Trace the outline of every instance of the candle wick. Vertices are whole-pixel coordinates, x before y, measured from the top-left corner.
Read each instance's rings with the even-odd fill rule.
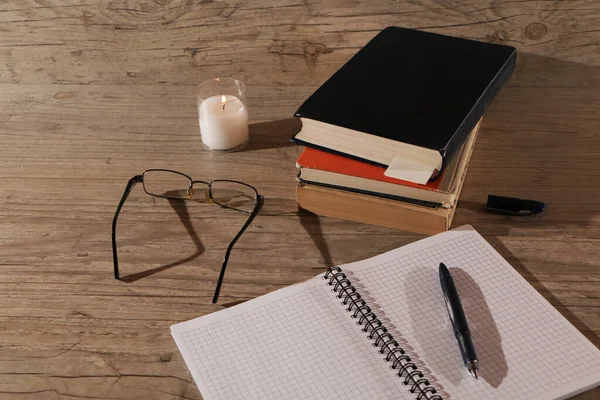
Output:
[[[224,112],[225,106],[225,104],[227,103],[224,102],[222,108]]]

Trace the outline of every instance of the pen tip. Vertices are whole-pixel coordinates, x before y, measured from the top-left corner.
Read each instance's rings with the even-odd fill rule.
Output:
[[[478,380],[478,377],[477,368],[474,368],[470,370],[471,375],[477,380]]]
[[[478,380],[478,367],[476,359],[475,361],[471,361],[467,363],[467,368],[470,374],[474,379]]]

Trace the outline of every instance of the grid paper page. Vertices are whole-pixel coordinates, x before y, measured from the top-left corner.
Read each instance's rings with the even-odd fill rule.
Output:
[[[323,279],[317,277],[309,281],[283,289],[220,312],[172,326],[172,334],[204,399],[244,399],[248,400],[287,399],[415,399],[388,367],[366,336],[350,317]]]
[[[560,399],[600,384],[600,351],[563,317],[531,286],[476,232],[470,226],[426,239],[368,260],[342,266],[352,282],[372,304],[376,304],[377,315],[384,320],[394,336],[408,352],[415,362],[446,399]],[[468,374],[461,357],[443,299],[438,272],[439,262],[445,263],[453,277],[465,311],[480,364],[480,377],[477,382]]]

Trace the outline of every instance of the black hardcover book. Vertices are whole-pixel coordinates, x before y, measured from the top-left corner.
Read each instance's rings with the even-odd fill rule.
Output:
[[[516,51],[513,47],[482,42],[396,27],[388,27],[378,34],[305,101],[294,115],[302,119],[303,129],[291,139],[297,143],[387,167],[396,158],[431,167],[433,176],[441,170],[444,160],[459,149],[490,103],[511,75],[516,62]]]

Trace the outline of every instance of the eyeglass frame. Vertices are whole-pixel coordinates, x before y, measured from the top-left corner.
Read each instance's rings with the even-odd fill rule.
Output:
[[[243,182],[233,180],[221,179],[217,179],[210,181],[194,180],[186,174],[177,171],[166,169],[147,169],[141,175],[137,175],[131,178],[128,182],[115,213],[112,224],[112,244],[114,271],[114,275],[115,279],[120,280],[119,266],[116,242],[116,228],[118,217],[125,202],[133,189],[137,183],[142,183],[145,193],[154,197],[179,200],[191,200],[194,192],[194,183],[201,183],[207,185],[208,189],[208,197],[209,201],[222,207],[232,209],[240,212],[251,213],[242,227],[230,243],[226,251],[212,301],[214,305],[218,300],[231,250],[235,244],[257,215],[264,203],[264,196],[260,195],[256,189],[252,186]],[[223,205],[215,201],[212,196],[212,184],[215,182],[230,182],[243,185],[253,190],[256,195],[254,206],[252,211],[243,210]],[[187,197],[180,197],[154,194],[149,192],[146,188],[144,181],[144,177],[147,172],[169,172],[178,174],[188,179],[190,184],[186,191]]]

